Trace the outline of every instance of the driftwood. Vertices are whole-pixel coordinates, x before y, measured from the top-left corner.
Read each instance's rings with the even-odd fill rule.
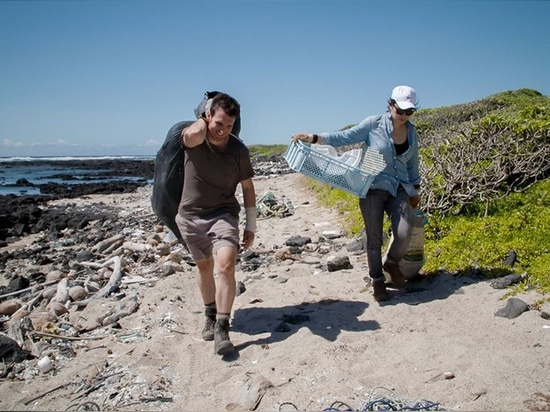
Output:
[[[73,341],[92,340],[97,340],[102,339],[106,336],[90,337],[79,337],[65,336],[49,333],[37,331],[34,330],[29,332],[29,334],[34,335],[53,338],[57,339]]]
[[[125,238],[123,234],[118,234],[113,236],[98,243],[92,247],[92,251],[103,252],[113,244],[116,243],[121,240]]]
[[[52,299],[52,301],[60,302],[61,303],[65,304],[69,299],[69,292],[70,286],[71,288],[70,281],[66,278],[62,278],[57,285],[57,290],[55,295]]]
[[[20,320],[12,322],[8,324],[7,335],[19,344],[19,346],[24,347],[25,343],[25,334],[33,329],[32,323],[28,317],[25,317]]]
[[[58,281],[48,281],[50,282],[45,282],[41,284],[37,286],[32,286],[12,292],[6,294],[0,295],[0,299],[3,299],[7,297],[16,296],[25,293],[25,292],[34,290],[39,286],[39,287],[43,287],[51,285],[56,283]]]
[[[139,243],[129,242],[124,242],[122,246],[123,249],[130,250],[136,252],[144,252],[146,251],[154,249],[151,245]]]
[[[39,399],[40,399],[49,394],[60,389],[62,389],[71,385],[75,384],[75,382],[70,382],[58,386],[43,393],[33,397],[22,402],[26,405],[27,405]]]
[[[98,262],[94,262],[84,261],[79,263],[79,264],[88,268],[100,269],[108,267],[113,263],[113,257]],[[90,274],[92,273],[91,271]]]
[[[103,326],[107,326],[116,322],[120,319],[124,317],[128,316],[133,313],[139,308],[139,304],[135,295],[133,295],[128,297],[121,301],[119,305],[110,312],[105,314],[97,319],[98,323]]]
[[[250,374],[247,380],[240,390],[236,397],[235,401],[226,405],[226,410],[230,411],[234,410],[253,411],[257,409],[263,397],[268,389],[273,387],[273,384],[263,376],[251,376]]]
[[[113,272],[109,279],[108,283],[91,297],[81,301],[75,302],[73,303],[79,307],[88,305],[92,301],[107,296],[113,292],[118,289],[121,283],[122,272],[121,267],[121,260],[119,256],[115,256],[104,263],[101,267],[108,267],[111,263],[115,263],[114,264]]]
[[[107,255],[111,253],[115,250],[119,248],[124,244],[123,240],[118,240],[120,241],[117,241],[104,250],[103,253]]]

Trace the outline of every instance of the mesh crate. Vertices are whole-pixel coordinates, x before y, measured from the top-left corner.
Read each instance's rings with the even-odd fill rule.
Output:
[[[296,143],[292,142],[287,149],[284,158],[292,169],[300,173],[331,186],[360,197],[365,197],[376,175],[384,169],[385,163],[382,156],[377,150],[370,147],[360,150],[358,159],[354,156],[337,154],[334,149],[326,145],[308,145],[298,140]]]

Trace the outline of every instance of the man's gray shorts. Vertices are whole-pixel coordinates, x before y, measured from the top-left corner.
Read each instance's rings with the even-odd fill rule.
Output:
[[[175,219],[182,236],[192,256],[195,261],[209,258],[221,248],[225,246],[230,246],[239,248],[239,236],[238,219],[227,213],[213,217],[203,218],[197,216],[183,217],[178,214]]]

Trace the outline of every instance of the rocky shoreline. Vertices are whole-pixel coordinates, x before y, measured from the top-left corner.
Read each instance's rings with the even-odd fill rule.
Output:
[[[59,231],[68,228],[85,226],[85,222],[96,219],[95,212],[82,211],[78,212],[45,207],[48,202],[61,199],[70,199],[81,198],[88,195],[133,193],[140,188],[150,185],[154,175],[154,160],[95,159],[83,161],[79,160],[47,161],[40,161],[44,164],[70,169],[90,170],[90,174],[80,174],[78,178],[72,175],[62,175],[65,180],[78,180],[83,183],[50,183],[33,185],[40,188],[42,195],[25,195],[21,196],[11,195],[0,196],[0,248],[26,235],[40,232],[44,230]],[[288,173],[290,170],[281,157],[254,159],[253,164],[257,176]],[[132,178],[114,181],[107,180],[119,176],[127,176]],[[86,183],[86,180],[92,180],[105,179],[104,183]],[[29,182],[19,182],[27,186]]]
[[[154,175],[154,161],[120,160],[107,159],[103,160],[71,161],[41,161],[41,164],[69,169],[89,170],[90,174],[82,176],[63,175],[64,180],[81,181],[83,183],[49,183],[32,185],[40,188],[42,195],[25,195],[21,196],[11,195],[0,196],[0,248],[14,241],[23,236],[47,230],[59,231],[69,227],[81,227],[95,215],[87,213],[82,217],[82,213],[72,214],[68,211],[57,208],[48,208],[47,203],[51,201],[65,198],[70,199],[96,194],[132,193],[141,187],[147,186]],[[131,176],[132,178],[114,181],[106,181],[115,176]],[[104,183],[86,183],[86,180],[92,180],[105,179]],[[19,181],[19,185],[30,185],[25,181]]]

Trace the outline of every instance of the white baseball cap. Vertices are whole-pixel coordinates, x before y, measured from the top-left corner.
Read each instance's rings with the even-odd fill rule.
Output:
[[[391,99],[395,101],[397,105],[400,109],[405,110],[412,108],[417,109],[418,101],[417,97],[416,92],[411,86],[401,85],[394,88],[391,95]]]

